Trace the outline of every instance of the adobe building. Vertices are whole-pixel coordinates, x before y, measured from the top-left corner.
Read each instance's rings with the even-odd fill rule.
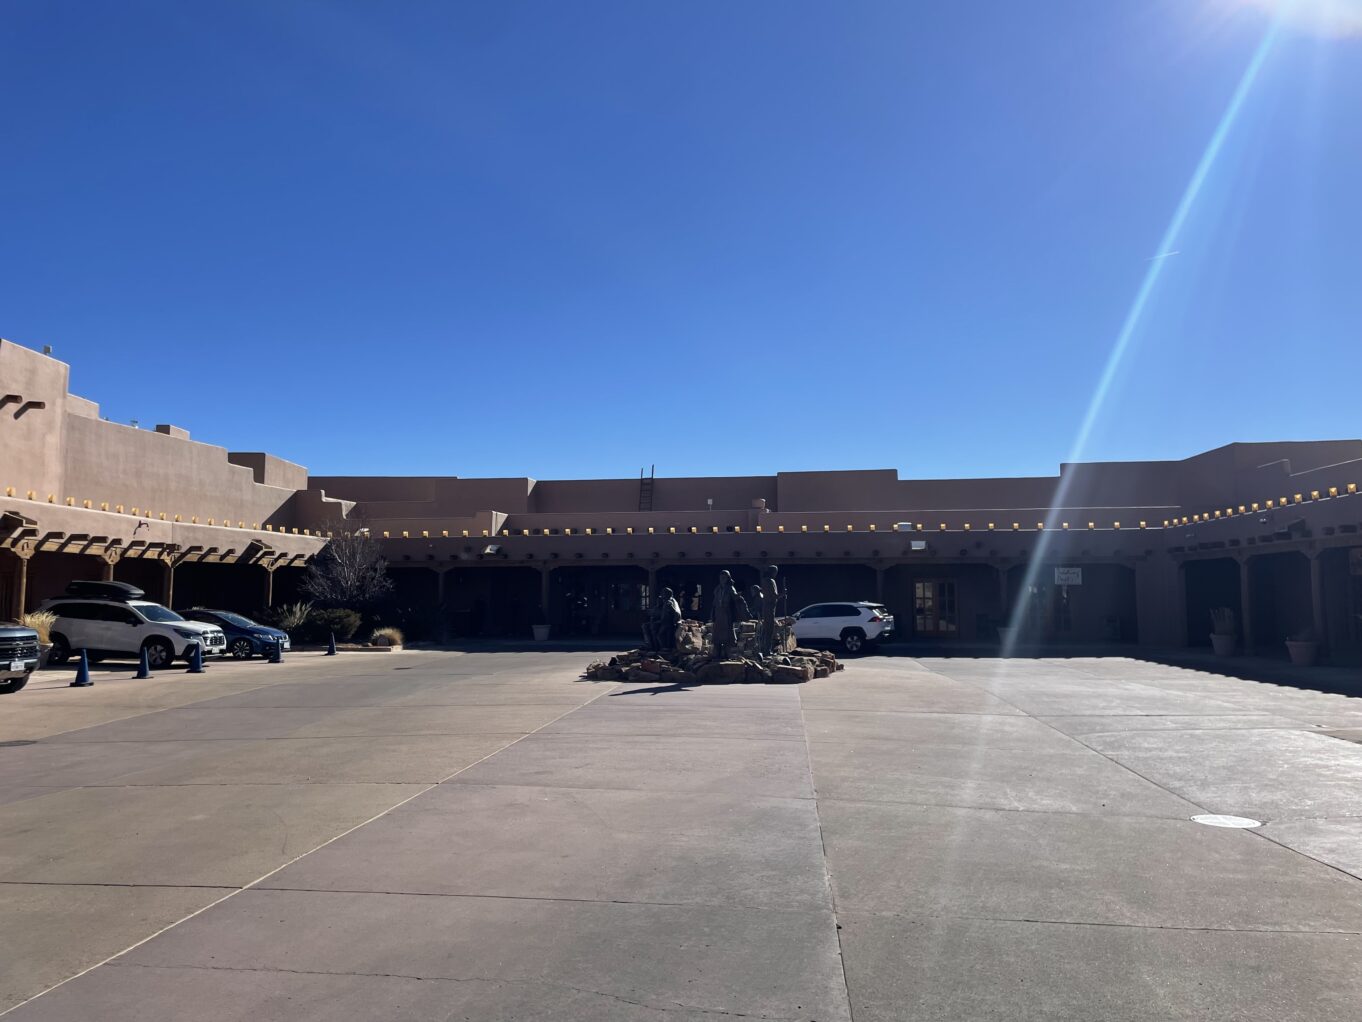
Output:
[[[0,615],[14,616],[59,593],[73,579],[115,579],[139,585],[153,599],[178,606],[207,601],[255,607],[269,604],[294,588],[303,566],[326,541],[311,534],[310,523],[328,514],[322,495],[309,489],[306,470],[270,455],[232,452],[191,440],[187,431],[166,424],[149,431],[102,420],[96,403],[69,393],[67,365],[0,338]]]
[[[333,531],[364,527],[383,543],[400,606],[433,636],[525,635],[542,614],[558,635],[635,636],[649,596],[665,585],[680,594],[689,614],[704,615],[706,595],[726,568],[741,587],[754,583],[761,564],[778,564],[792,610],[818,601],[876,599],[887,604],[898,620],[900,638],[964,644],[997,642],[997,628],[1010,623],[1035,642],[1145,646],[1209,645],[1211,608],[1234,610],[1243,648],[1278,657],[1288,637],[1311,633],[1328,659],[1341,664],[1362,661],[1362,440],[1234,444],[1178,461],[1067,464],[1048,477],[941,480],[901,479],[896,471],[779,472],[768,476],[594,480],[464,479],[456,477],[318,476],[272,455],[229,451],[193,441],[181,428],[143,430],[102,421],[94,404],[67,392],[67,366],[9,341],[0,343],[0,608],[30,608],[73,578],[110,577],[130,581],[177,607],[200,601],[250,611],[295,595],[299,572]]]

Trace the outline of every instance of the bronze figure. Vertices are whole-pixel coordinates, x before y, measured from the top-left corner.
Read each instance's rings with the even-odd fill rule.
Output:
[[[670,588],[663,587],[659,592],[655,603],[644,620],[643,629],[645,648],[657,651],[670,651],[675,648],[677,628],[682,618],[681,610]]]
[[[719,582],[714,591],[711,610],[713,659],[722,660],[731,649],[737,645],[736,623],[746,617],[746,605],[734,586],[730,572],[722,570],[719,577]]]
[[[780,593],[776,578],[779,569],[774,565],[769,565],[763,569],[761,582],[758,588],[760,594],[758,636],[758,648],[762,655],[770,655],[774,652],[776,628],[776,614],[780,599]]]

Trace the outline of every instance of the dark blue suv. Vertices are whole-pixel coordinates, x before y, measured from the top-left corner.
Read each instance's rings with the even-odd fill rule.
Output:
[[[245,660],[256,654],[265,655],[274,643],[281,642],[283,651],[290,650],[290,640],[287,633],[279,629],[259,624],[241,615],[228,611],[197,608],[180,612],[188,620],[215,625],[221,628],[226,637],[226,649],[236,659]]]

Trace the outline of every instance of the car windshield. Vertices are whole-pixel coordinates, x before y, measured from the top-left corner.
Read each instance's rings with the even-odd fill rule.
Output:
[[[148,621],[165,623],[185,620],[181,615],[165,607],[156,604],[144,603],[132,604]]]

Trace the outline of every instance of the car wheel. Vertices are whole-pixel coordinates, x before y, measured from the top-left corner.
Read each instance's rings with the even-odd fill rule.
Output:
[[[174,658],[173,648],[168,641],[162,638],[151,638],[143,645],[147,653],[148,667],[154,670],[169,667]]]
[[[865,646],[866,640],[864,632],[859,629],[845,629],[841,636],[841,644],[844,651],[850,655],[855,655],[861,652]]]
[[[12,694],[24,688],[29,679],[30,675],[25,675],[21,677],[0,682],[0,694]]]
[[[55,632],[51,637],[51,646],[48,653],[47,664],[51,666],[60,666],[66,664],[71,656],[71,649],[68,641],[65,636]]]
[[[253,648],[250,640],[243,637],[233,641],[230,648],[231,654],[234,659],[243,660],[250,659],[253,654]]]

